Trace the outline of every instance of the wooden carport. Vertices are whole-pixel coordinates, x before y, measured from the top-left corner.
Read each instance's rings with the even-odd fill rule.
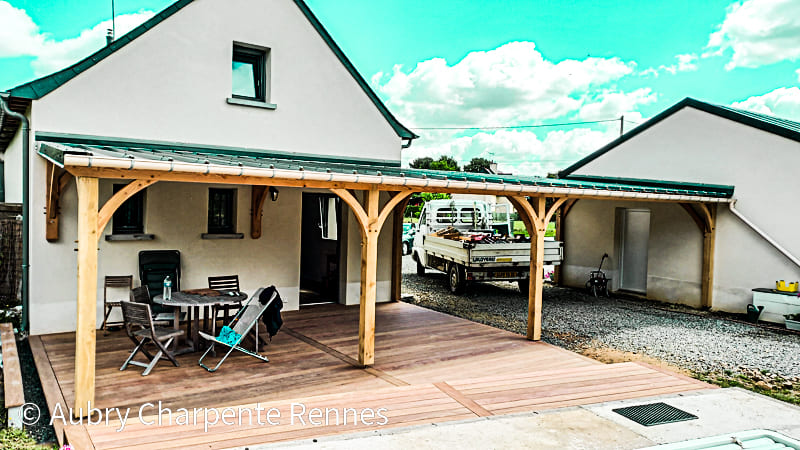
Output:
[[[717,203],[730,201],[730,196],[717,191],[555,179],[401,169],[398,164],[382,165],[359,164],[302,159],[297,153],[289,156],[225,149],[191,148],[174,145],[127,145],[123,143],[62,141],[39,141],[39,153],[51,164],[49,172],[56,178],[59,168],[75,177],[78,191],[78,279],[74,411],[88,411],[87,405],[94,400],[98,239],[115,211],[124,201],[136,193],[159,181],[248,185],[253,188],[251,238],[260,236],[261,210],[268,186],[328,189],[347,203],[356,219],[361,233],[361,283],[358,362],[367,367],[375,362],[375,315],[378,236],[391,214],[398,225],[409,196],[415,192],[487,194],[507,197],[518,211],[531,237],[531,256],[527,339],[541,339],[541,317],[544,236],[547,225],[558,210],[581,198],[679,203],[701,221],[708,211],[708,221],[702,223],[709,235],[708,264],[704,264],[703,281],[711,279],[713,264],[713,210]],[[101,207],[98,200],[98,183],[100,178],[132,181],[129,185],[115,194]],[[395,232],[393,300],[399,296],[399,233]],[[57,205],[58,195],[53,190],[63,185],[63,181],[49,183],[48,205]],[[46,211],[50,215],[57,216],[57,211]],[[704,289],[704,295],[710,296],[710,289]]]

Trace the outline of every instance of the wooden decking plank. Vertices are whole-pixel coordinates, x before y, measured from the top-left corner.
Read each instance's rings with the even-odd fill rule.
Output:
[[[56,404],[60,404],[63,407],[67,405],[60,387],[52,368],[48,362],[48,356],[39,336],[31,336],[28,338],[34,361],[40,380],[47,405],[50,412],[54,411]],[[57,440],[60,446],[65,444],[64,426],[62,422],[58,421],[54,421],[53,426]]]
[[[197,355],[179,356],[180,368],[162,362],[148,377],[141,377],[139,369],[117,370],[131,348],[131,342],[120,332],[97,338],[97,407],[132,407],[133,416],[141,403],[162,401],[169,408],[221,407],[277,407],[288,420],[291,403],[303,403],[308,408],[386,408],[390,423],[384,426],[293,426],[287,423],[276,426],[242,425],[212,427],[206,434],[200,426],[167,425],[148,426],[131,417],[124,431],[118,433],[119,421],[110,421],[108,426],[84,426],[69,433],[81,432],[99,449],[227,448],[400,426],[451,421],[465,418],[586,404],[707,388],[703,383],[642,364],[628,363],[606,365],[541,342],[532,342],[512,333],[403,303],[377,305],[376,365],[366,369],[357,366],[358,307],[325,306],[285,313],[285,330],[274,338],[266,352],[272,362],[266,364],[246,356],[231,357],[218,373],[210,374],[197,367]],[[57,390],[64,405],[73,400],[74,333],[44,336],[38,342],[40,374],[50,374],[50,391]]]
[[[433,383],[438,388],[443,392],[461,404],[480,417],[487,417],[492,415],[492,413],[482,407],[473,400],[461,393],[445,382]]]

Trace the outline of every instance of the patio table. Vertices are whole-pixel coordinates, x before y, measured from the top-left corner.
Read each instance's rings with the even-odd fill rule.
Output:
[[[153,298],[154,303],[173,307],[175,311],[173,322],[174,328],[180,329],[180,311],[181,307],[187,307],[189,311],[189,329],[187,333],[187,348],[176,351],[176,354],[183,354],[202,350],[202,346],[199,339],[199,322],[200,308],[209,308],[213,313],[213,307],[217,306],[232,305],[238,305],[249,297],[244,292],[228,291],[219,291],[220,295],[216,296],[206,295],[197,293],[179,292],[172,293],[170,300],[164,300],[162,295],[158,295]],[[212,318],[212,327],[211,334],[215,334],[214,325],[214,318]]]

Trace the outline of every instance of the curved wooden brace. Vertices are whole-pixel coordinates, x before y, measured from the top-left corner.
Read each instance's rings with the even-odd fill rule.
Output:
[[[267,186],[253,185],[251,195],[251,239],[259,239],[262,234],[262,224],[263,208],[265,201],[269,194],[269,189]]]
[[[526,197],[508,197],[509,199],[513,198],[512,203],[519,212],[522,212],[529,217],[530,224],[532,226],[534,233],[536,233],[543,228],[543,223],[539,215],[533,205],[528,201]],[[541,203],[543,203],[544,198],[542,197],[536,199],[541,199]],[[526,223],[526,226],[530,225]],[[531,230],[529,229],[529,235]]]
[[[362,235],[366,234],[369,224],[369,220],[366,212],[364,208],[351,192],[345,189],[329,189],[335,194],[341,198],[349,207],[359,222],[360,228]]]
[[[396,194],[385,204],[380,213],[378,217],[376,225],[379,231],[381,230],[384,223],[388,217],[394,210],[397,205],[410,196],[414,192],[410,191],[404,191]]]
[[[542,222],[546,228],[555,212],[569,199],[565,198],[558,198],[551,207],[547,213],[543,222]]]
[[[137,179],[127,185],[111,197],[102,207],[99,211],[97,226],[97,233],[98,239],[112,217],[114,212],[128,199],[140,191],[159,181],[154,179]]]
[[[562,220],[567,216],[571,209],[574,205],[580,199],[576,198],[572,198],[574,199],[569,199],[566,204],[562,207],[562,212],[561,216]]]
[[[699,205],[701,212],[699,213],[690,203],[680,203],[680,206],[689,214],[700,230],[704,234],[709,232],[714,228],[713,218],[709,210],[705,204],[700,203]]]

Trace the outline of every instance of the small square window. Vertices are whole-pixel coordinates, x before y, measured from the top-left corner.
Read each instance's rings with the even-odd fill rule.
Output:
[[[143,234],[144,230],[144,202],[145,190],[142,190],[125,201],[114,213],[112,217],[112,234],[116,235],[121,234]],[[113,191],[114,194],[126,186],[125,184],[113,184]]]
[[[208,234],[235,234],[235,217],[236,189],[219,189],[209,188],[208,219]]]
[[[269,96],[268,81],[268,50],[264,49],[259,49],[238,45],[234,45],[233,49],[232,66],[232,97],[239,99],[263,102],[267,102]]]

